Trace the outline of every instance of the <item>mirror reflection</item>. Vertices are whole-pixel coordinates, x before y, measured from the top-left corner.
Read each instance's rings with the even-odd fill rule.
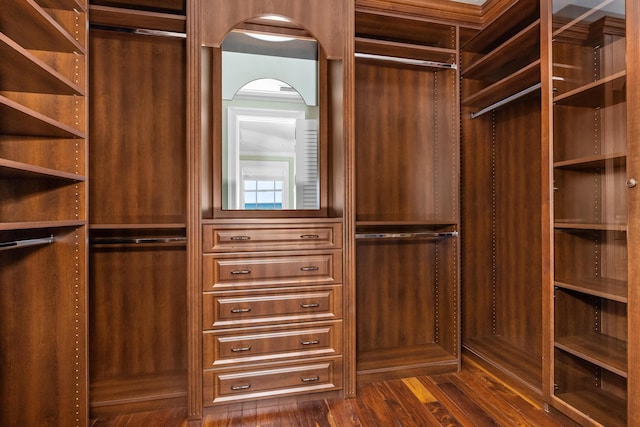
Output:
[[[319,210],[318,117],[318,47],[316,41],[271,34],[231,31],[222,44],[222,104],[223,142],[222,146],[223,210],[291,210],[298,209]]]

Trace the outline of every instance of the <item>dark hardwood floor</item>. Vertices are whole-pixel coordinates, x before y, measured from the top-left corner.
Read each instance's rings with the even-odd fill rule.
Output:
[[[340,427],[358,426],[369,427],[403,427],[456,426],[473,427],[496,426],[528,426],[532,427],[575,426],[573,422],[559,416],[545,413],[538,404],[522,396],[474,363],[467,361],[459,373],[385,381],[367,385],[359,388],[357,398],[320,400],[266,407],[256,404],[245,405],[239,410],[207,415],[203,421],[203,427],[293,427],[297,426]],[[186,427],[185,409],[171,409],[163,411],[134,414],[108,419],[92,420],[92,427]]]

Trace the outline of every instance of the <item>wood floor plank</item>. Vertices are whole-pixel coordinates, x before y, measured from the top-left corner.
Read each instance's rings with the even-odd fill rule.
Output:
[[[394,417],[394,425],[406,427],[420,427],[425,424],[419,423],[413,415],[421,409],[410,403],[412,402],[403,399],[394,392],[394,385],[388,381],[375,383],[380,393],[384,396],[383,400]]]
[[[407,411],[418,426],[424,426],[439,425],[442,423],[437,419],[435,418],[425,405],[436,402],[433,400],[426,402],[423,397],[420,397],[415,394],[416,390],[415,388],[406,386],[408,381],[411,385],[411,381],[399,380],[393,380],[385,383],[389,389],[404,405]],[[451,426],[457,426],[452,421]]]
[[[329,413],[333,423],[336,427],[363,427],[361,414],[359,408],[354,403],[358,401],[355,399],[331,399],[326,402],[329,408]]]
[[[443,393],[454,405],[458,407],[473,424],[475,426],[485,426],[489,427],[496,426],[501,425],[494,419],[480,406],[475,402],[473,398],[466,394],[455,386],[451,381],[445,381],[436,383],[425,377],[421,377],[420,379],[428,388],[431,384]]]
[[[483,406],[492,417],[504,425],[523,427],[532,427],[537,424],[529,420],[515,407],[505,400],[506,394],[497,394],[494,390],[492,393],[488,392],[486,385],[479,379],[472,375],[468,375],[463,381],[460,376],[453,377],[453,381],[459,389],[463,390],[469,394],[477,394],[477,400],[484,402]]]

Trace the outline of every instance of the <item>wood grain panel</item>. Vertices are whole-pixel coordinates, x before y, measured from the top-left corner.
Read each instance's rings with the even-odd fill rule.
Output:
[[[186,369],[186,304],[185,300],[186,256],[182,247],[155,247],[111,248],[103,246],[92,250],[90,257],[91,306],[91,342],[90,351],[92,380],[119,377],[125,379],[130,376]]]
[[[358,254],[356,263],[357,279],[357,352],[361,353],[384,349],[410,347],[434,342],[436,282],[435,273],[433,268],[435,245],[419,241],[371,242],[360,241],[357,245]]]
[[[90,210],[92,223],[144,223],[185,222],[186,206],[185,52],[184,41],[167,38],[143,36],[95,30],[91,34],[92,61],[90,69],[92,101],[90,116],[92,148],[90,154],[91,184]]]
[[[497,332],[515,345],[541,356],[542,304],[541,240],[542,236],[541,223],[542,208],[540,164],[540,97],[514,103],[507,109],[501,110],[496,116],[497,152],[496,159],[497,181],[496,219],[497,273]]]
[[[436,73],[376,64],[357,63],[356,70],[356,186],[356,216],[362,217],[391,220],[423,219],[435,216],[435,196],[434,119],[434,105],[430,102],[423,102],[434,98]],[[373,103],[385,108],[370,108]]]
[[[273,0],[269,2],[258,0],[247,0],[240,2],[229,2],[225,0],[211,0],[202,3],[202,44],[210,46],[219,47],[227,33],[237,25],[256,17],[275,14],[286,17],[309,32],[320,44],[328,59],[345,59],[347,44],[350,36],[345,33],[346,27],[344,23],[351,18],[346,15],[347,5],[341,0]]]
[[[83,229],[63,229],[59,230],[38,230],[40,234],[53,233],[56,242],[45,245],[2,251],[0,258],[0,310],[3,314],[0,324],[0,352],[2,359],[0,366],[0,425],[60,425],[75,426],[84,425],[86,412],[77,408],[86,408],[87,402],[83,386],[86,382],[85,370],[87,361],[83,350],[86,345],[86,335],[85,266],[79,261],[85,257],[82,242],[86,237]],[[3,233],[0,237],[5,242],[8,236]]]

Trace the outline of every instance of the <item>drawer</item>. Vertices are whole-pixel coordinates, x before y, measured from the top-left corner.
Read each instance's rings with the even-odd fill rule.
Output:
[[[203,252],[226,252],[249,251],[280,250],[338,249],[342,247],[342,223],[312,224],[286,224],[250,225],[203,225]]]
[[[204,406],[210,406],[220,403],[278,397],[288,395],[335,390],[342,388],[342,361],[339,356],[334,359],[303,363],[297,362],[291,362],[278,366],[270,365],[262,369],[254,367],[250,369],[222,371],[205,371],[203,379]]]
[[[259,287],[278,285],[315,284],[333,284],[342,282],[342,262],[340,249],[331,251],[316,251],[311,254],[300,254],[293,252],[275,254],[272,252],[268,253],[254,254],[204,255],[203,266],[203,291],[220,290],[232,288]]]
[[[221,294],[204,293],[203,298],[203,329],[237,327],[287,321],[335,320],[342,318],[342,285],[308,288],[295,288],[284,290],[269,290],[247,293],[231,292]]]
[[[254,362],[258,361],[290,359],[300,357],[336,356],[342,354],[342,321],[306,326],[297,325],[293,327],[265,327],[248,330],[219,333],[207,332],[203,333],[203,365],[205,369],[221,366],[232,363]]]

